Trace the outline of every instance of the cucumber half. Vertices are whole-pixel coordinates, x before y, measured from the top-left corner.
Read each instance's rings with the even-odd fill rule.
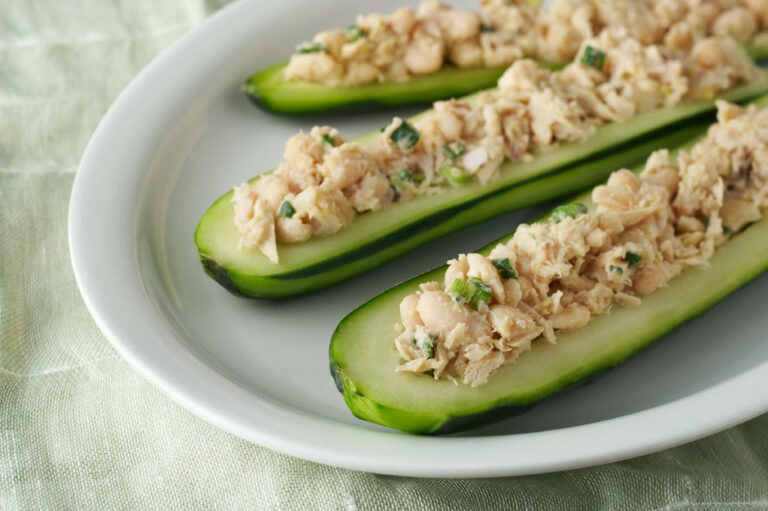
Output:
[[[434,73],[418,76],[406,82],[375,83],[361,86],[330,86],[311,82],[286,80],[283,73],[289,62],[283,61],[251,75],[241,89],[259,107],[282,114],[307,114],[334,111],[346,111],[430,103],[437,100],[461,96],[494,86],[506,68],[459,68],[449,65]],[[750,45],[745,49],[754,60],[768,59],[768,45]],[[556,70],[564,64],[539,61],[540,66]]]
[[[585,327],[559,334],[556,345],[538,341],[514,363],[498,369],[484,386],[474,388],[411,373],[395,373],[401,359],[394,345],[394,324],[400,319],[399,304],[404,297],[417,291],[421,282],[442,281],[446,266],[433,270],[390,289],[358,308],[343,319],[333,334],[330,347],[331,373],[350,410],[359,418],[410,433],[427,434],[454,432],[485,424],[524,412],[536,402],[564,388],[582,383],[615,366],[681,324],[701,314],[726,296],[768,269],[768,218],[764,218],[733,237],[715,252],[709,269],[689,268],[672,280],[669,285],[643,298],[642,304],[635,308],[612,307],[611,313],[595,316]],[[511,234],[478,251],[486,255],[497,243],[509,241]],[[593,207],[587,195],[577,200]]]
[[[529,162],[506,162],[502,167],[498,178],[484,186],[474,181],[447,190],[441,194],[421,197],[379,211],[362,214],[348,227],[329,237],[311,239],[304,243],[279,245],[280,263],[276,265],[256,250],[238,251],[237,246],[240,235],[235,227],[231,191],[220,198],[205,213],[196,230],[195,241],[199,257],[206,272],[219,283],[234,293],[252,297],[273,298],[293,296],[330,285],[375,267],[433,239],[506,212],[574,193],[599,182],[615,169],[641,163],[653,149],[666,146],[673,147],[693,136],[713,120],[714,104],[709,102],[695,102],[643,114],[620,124],[602,126],[595,135],[583,143],[564,145],[552,151],[537,155]],[[759,81],[734,89],[722,97],[735,101],[747,100],[768,90],[768,76]]]
[[[375,83],[362,86],[330,86],[312,82],[286,80],[284,71],[287,66],[287,60],[269,67],[250,76],[242,89],[256,105],[265,109],[284,114],[304,114],[342,110],[346,111],[417,104],[427,104],[437,100],[465,95],[494,86],[506,68],[475,68],[463,69],[449,65],[434,73],[418,76],[406,82]],[[559,67],[555,64],[541,63],[544,67],[553,69]]]

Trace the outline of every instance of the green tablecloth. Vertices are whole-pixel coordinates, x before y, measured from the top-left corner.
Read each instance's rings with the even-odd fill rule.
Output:
[[[81,153],[104,111],[133,76],[161,49],[199,23],[227,0],[3,0],[0,11],[0,510],[31,509],[394,509],[768,509],[768,415],[718,435],[675,449],[621,463],[556,474],[493,480],[424,480],[374,475],[333,468],[291,458],[245,442],[199,420],[154,389],[117,356],[93,323],[78,293],[68,259],[66,220],[70,191]]]

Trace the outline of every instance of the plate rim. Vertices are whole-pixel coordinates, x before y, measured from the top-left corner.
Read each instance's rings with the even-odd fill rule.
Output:
[[[173,78],[174,63],[206,45],[214,49],[194,63],[212,62],[246,34],[257,10],[262,16],[265,8],[255,0],[239,0],[224,7],[160,53],[126,87],[101,120],[84,153],[74,181],[68,215],[69,250],[76,281],[88,310],[109,342],[128,363],[157,388],[197,416],[241,438],[285,454],[338,467],[392,475],[424,477],[500,477],[559,471],[618,461],[666,449],[724,430],[768,411],[768,394],[747,400],[736,397],[768,380],[768,361],[730,379],[674,401],[623,416],[572,427],[537,432],[483,437],[423,437],[363,428],[308,414],[247,390],[204,364],[181,345],[153,349],[147,338],[173,338],[175,334],[163,322],[141,286],[140,271],[134,259],[137,248],[119,238],[113,251],[130,248],[130,256],[121,261],[125,275],[118,276],[133,299],[140,298],[131,310],[145,321],[131,324],[109,299],[116,295],[105,288],[102,246],[93,236],[104,228],[104,218],[97,218],[91,211],[105,203],[93,195],[108,147],[122,143],[111,136],[130,115],[136,115],[136,105],[158,80]],[[119,220],[127,226],[137,219],[137,212],[130,211]],[[277,12],[302,2],[291,0],[269,8]],[[402,456],[415,448],[428,455],[417,459]],[[446,446],[462,461],[452,464],[445,457]],[[203,376],[193,383],[184,377],[190,369]],[[679,421],[680,417],[696,418],[696,421]],[[719,413],[710,413],[714,402]],[[301,428],[313,428],[310,435]],[[159,118],[169,113],[155,112]],[[130,241],[137,241],[131,230]],[[225,390],[228,400],[220,399]],[[637,431],[647,432],[638,438]],[[499,456],[511,452],[516,456]],[[144,342],[136,339],[145,334]],[[263,413],[254,413],[254,406]]]

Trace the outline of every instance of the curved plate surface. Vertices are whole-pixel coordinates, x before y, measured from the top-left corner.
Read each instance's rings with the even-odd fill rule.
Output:
[[[297,41],[328,26],[344,26],[353,21],[353,13],[388,9],[387,3],[359,0],[258,2],[240,1],[222,10],[148,66],[115,102],[91,140],[75,182],[69,218],[71,258],[84,299],[101,329],[120,354],[149,380],[195,414],[243,438],[292,455],[332,465],[382,473],[435,477],[471,477],[513,475],[568,469],[633,457],[683,443],[742,422],[768,410],[768,393],[762,392],[768,377],[768,316],[762,311],[768,300],[768,275],[737,292],[700,319],[686,325],[592,385],[549,400],[525,415],[459,436],[431,438],[401,434],[360,421],[348,412],[329,375],[327,349],[334,326],[351,309],[397,282],[439,264],[459,252],[481,246],[537,214],[533,210],[511,214],[422,247],[409,256],[325,291],[281,302],[248,301],[230,295],[204,274],[196,257],[192,234],[203,212],[225,189],[279,163],[285,138],[314,124],[333,123],[349,136],[357,136],[386,124],[391,112],[324,118],[284,118],[256,110],[238,90],[249,73],[286,57]]]

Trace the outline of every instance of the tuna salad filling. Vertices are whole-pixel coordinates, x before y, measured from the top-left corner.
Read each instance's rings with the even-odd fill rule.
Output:
[[[498,89],[485,91],[469,101],[452,100],[436,102],[433,110],[411,122],[396,117],[367,147],[349,141],[332,127],[315,127],[308,133],[300,132],[287,141],[283,161],[275,171],[251,183],[243,183],[234,189],[234,222],[240,234],[239,250],[259,250],[273,262],[279,262],[278,243],[301,243],[315,236],[329,236],[348,226],[357,215],[425,194],[435,194],[473,179],[486,183],[494,178],[504,160],[517,161],[531,158],[532,153],[549,150],[561,143],[585,140],[602,124],[622,121],[639,113],[695,99],[711,99],[716,93],[759,78],[761,73],[731,38],[702,38],[690,51],[673,50],[663,46],[645,46],[622,30],[612,30],[585,41],[577,59],[561,71],[542,70],[532,60],[518,60],[499,78]]]
[[[751,223],[763,217],[768,209],[768,111],[752,106],[746,109],[718,100],[718,122],[709,129],[707,136],[688,151],[680,151],[674,164],[665,149],[652,153],[639,176],[625,169],[612,173],[606,184],[593,189],[594,212],[578,202],[556,208],[549,221],[519,226],[511,240],[494,248],[487,257],[478,253],[462,254],[448,263],[443,282],[422,283],[420,291],[402,299],[395,345],[404,362],[396,370],[431,374],[435,379],[446,378],[472,386],[483,385],[498,367],[513,362],[537,340],[554,343],[559,332],[576,329],[588,323],[593,315],[607,312],[614,303],[623,306],[638,306],[642,297],[659,289],[690,265],[706,267],[716,248]]]
[[[540,2],[525,0],[481,0],[479,11],[451,8],[435,0],[427,0],[415,11],[405,6],[389,14],[376,13],[357,17],[356,23],[345,30],[337,29],[321,32],[311,41],[298,46],[286,69],[287,79],[321,83],[329,85],[358,86],[378,82],[403,82],[415,76],[436,72],[448,63],[462,68],[485,67],[506,67],[524,56],[553,62],[567,62],[573,59],[584,41],[598,35],[604,28],[624,28],[643,44],[663,44],[676,49],[690,49],[697,40],[710,36],[730,36],[745,44],[768,44],[768,3],[764,0],[556,0],[548,7],[540,7]]]

